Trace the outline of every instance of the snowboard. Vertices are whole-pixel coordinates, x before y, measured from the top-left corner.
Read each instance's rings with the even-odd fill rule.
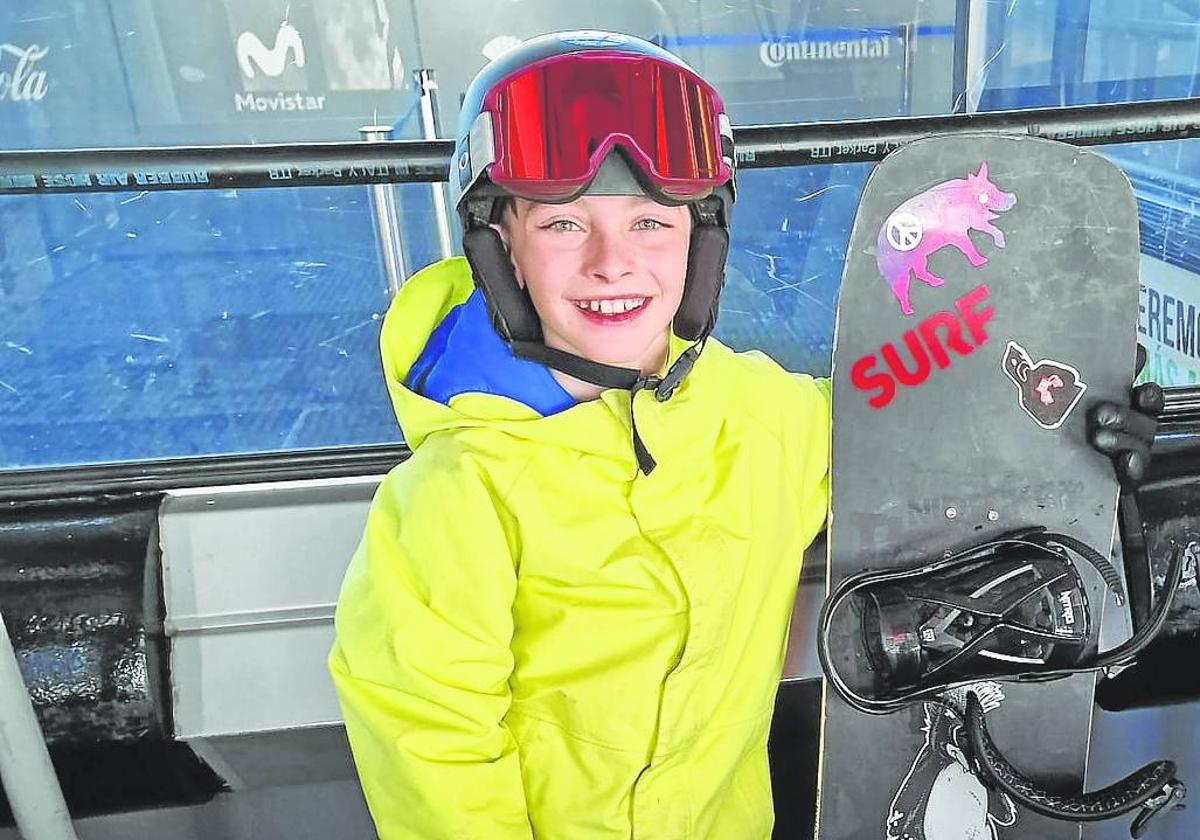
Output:
[[[1102,156],[1067,144],[1026,136],[967,134],[915,140],[882,160],[866,182],[848,247],[838,305],[833,360],[833,439],[827,577],[828,592],[847,576],[869,570],[915,568],[1018,529],[1036,526],[1077,538],[1109,558],[1115,534],[1119,486],[1111,462],[1086,442],[1086,410],[1096,400],[1127,402],[1134,375],[1138,305],[1138,213],[1125,175]],[[915,702],[890,715],[865,714],[845,702],[826,680],[823,695],[816,836],[824,840],[947,840],[1001,838],[1080,839],[1081,826],[1030,813],[972,773],[962,719],[944,702]],[[988,678],[974,686],[995,743],[1015,766],[1042,786],[1067,794],[1083,790],[1096,679],[1087,673],[1040,684]],[[828,649],[836,666],[869,682],[873,666],[862,645],[863,622],[848,614],[830,623]],[[1114,603],[1097,571],[1083,567],[1091,621],[1100,622],[1101,605]]]

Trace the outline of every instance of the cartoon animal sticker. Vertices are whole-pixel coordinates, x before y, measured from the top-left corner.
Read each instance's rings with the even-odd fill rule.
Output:
[[[883,840],[998,840],[998,828],[1013,825],[1017,819],[1017,809],[1007,794],[991,792],[972,772],[966,756],[966,739],[962,717],[951,708],[955,703],[923,703],[925,741],[892,799]],[[986,682],[969,686],[980,698],[986,712],[997,708],[1004,697],[998,683]]]
[[[876,255],[877,266],[906,316],[914,314],[910,299],[910,283],[914,275],[929,286],[941,286],[945,279],[929,271],[927,263],[930,255],[948,245],[958,249],[975,268],[988,262],[970,239],[969,231],[973,229],[990,235],[996,247],[1005,248],[1004,233],[990,222],[1015,205],[1016,197],[999,189],[989,178],[987,165],[984,161],[977,172],[964,178],[942,182],[906,200],[888,216],[878,235]]]
[[[1060,427],[1071,411],[1079,401],[1087,387],[1074,367],[1058,361],[1044,359],[1033,363],[1025,349],[1014,341],[1008,341],[1002,363],[1004,372],[1017,385],[1020,405],[1043,429],[1051,430]]]

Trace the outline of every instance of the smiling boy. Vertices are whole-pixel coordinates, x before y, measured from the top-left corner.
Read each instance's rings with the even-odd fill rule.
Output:
[[[766,743],[802,555],[825,519],[829,413],[826,390],[810,377],[790,375],[761,354],[737,355],[710,337],[724,268],[733,186],[729,125],[717,94],[679,60],[656,46],[623,36],[571,33],[530,40],[486,67],[467,92],[453,174],[467,257],[441,261],[409,279],[389,310],[380,340],[386,378],[412,457],[385,477],[374,501],[363,541],[347,573],[337,612],[337,642],[329,660],[367,801],[382,838],[766,838],[773,822]]]

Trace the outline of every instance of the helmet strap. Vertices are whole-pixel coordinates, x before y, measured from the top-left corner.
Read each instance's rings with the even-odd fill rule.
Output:
[[[516,341],[540,342],[542,338],[540,321],[528,295],[519,285],[508,253],[498,232],[489,226],[478,226],[466,230],[463,237],[464,252],[472,271],[473,278],[485,297],[493,326],[500,337],[508,343]]]
[[[723,264],[728,245],[728,233],[724,228],[708,225],[697,225],[691,237],[684,297],[673,323],[677,336],[696,342],[681,354],[662,377],[643,375],[640,370],[603,364],[545,345],[539,319],[527,292],[518,284],[508,251],[497,231],[488,225],[471,226],[464,234],[463,245],[475,281],[486,299],[494,328],[516,357],[539,363],[580,380],[600,387],[626,390],[630,392],[633,446],[640,471],[648,477],[657,464],[642,440],[637,428],[634,400],[639,390],[652,390],[660,403],[669,400],[694,366],[715,321],[717,295],[723,280]]]
[[[684,291],[680,306],[673,321],[674,334],[694,343],[681,354],[662,377],[643,375],[640,370],[603,364],[545,345],[538,315],[526,291],[518,284],[509,254],[498,232],[490,226],[479,224],[470,226],[463,236],[463,247],[475,281],[485,297],[494,328],[516,357],[539,363],[579,380],[604,388],[628,390],[632,401],[639,390],[653,390],[656,400],[664,402],[671,398],[693,367],[716,320],[717,302],[724,278],[724,263],[729,241],[728,231],[723,227],[698,221],[691,235]],[[640,470],[648,476],[657,464],[641,439],[634,419],[632,431],[634,447]]]
[[[717,315],[719,296],[723,286],[725,273],[724,269],[729,245],[729,233],[725,227],[704,223],[698,220],[694,223],[689,246],[685,284],[680,306],[673,321],[674,334],[688,341],[703,341],[714,327]]]
[[[510,345],[514,356],[543,364],[549,367],[580,380],[604,388],[633,389],[643,377],[638,370],[599,363],[546,345],[540,341],[511,341]]]

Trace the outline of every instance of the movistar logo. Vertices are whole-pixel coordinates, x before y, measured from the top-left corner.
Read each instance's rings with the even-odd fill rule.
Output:
[[[273,46],[269,50],[256,33],[247,31],[240,35],[236,44],[237,59],[243,75],[249,79],[254,79],[256,75],[255,66],[266,75],[272,77],[280,77],[286,68],[289,55],[293,57],[295,65],[302,69],[305,65],[305,52],[303,40],[298,30],[285,20],[276,34]]]

